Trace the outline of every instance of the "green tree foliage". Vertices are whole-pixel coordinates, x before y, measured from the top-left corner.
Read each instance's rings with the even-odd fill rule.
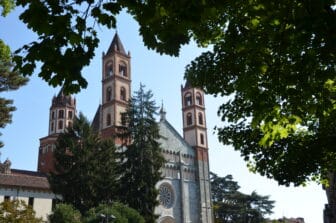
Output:
[[[145,91],[144,87],[142,84],[140,88],[131,99],[125,116],[127,125],[124,129],[122,137],[127,138],[130,143],[123,145],[123,149],[121,171],[120,185],[121,185],[120,193],[122,202],[139,211],[141,215],[145,218],[147,223],[155,222],[156,217],[154,214],[154,210],[158,203],[157,199],[158,193],[157,189],[155,187],[156,183],[161,179],[161,175],[160,168],[162,167],[164,160],[161,154],[161,149],[158,140],[160,138],[158,125],[154,117],[156,113],[157,108],[154,101],[152,99],[153,95],[151,91]]]
[[[23,200],[14,200],[10,201],[5,201],[1,203],[0,204],[0,222],[21,223],[28,223],[26,222],[33,223],[41,223],[44,221],[40,218],[36,218],[35,216],[35,212],[32,207],[27,205]]]
[[[55,193],[62,195],[64,202],[72,205],[83,213],[89,209],[96,206],[101,203],[108,203],[115,199],[116,189],[116,163],[117,155],[115,146],[113,140],[102,140],[93,131],[88,120],[81,113],[74,123],[72,127],[58,137],[56,150],[54,151],[56,173],[51,173],[49,180],[52,188]]]
[[[23,77],[19,72],[13,71],[13,66],[11,54],[10,49],[1,39],[0,42],[0,92],[4,92],[13,90],[17,90],[21,86],[27,83],[28,79]],[[0,97],[0,128],[4,128],[7,124],[12,122],[12,112],[17,109],[13,106],[13,100],[7,99],[3,97]],[[0,148],[4,145],[0,142]]]
[[[0,3],[0,9],[2,8],[1,12],[1,16],[6,16],[10,11],[14,9],[15,5],[15,1],[13,0],[1,0]]]
[[[82,68],[88,65],[94,55],[94,51],[99,42],[95,29],[97,24],[112,28],[116,26],[116,15],[123,9],[128,11],[140,24],[140,31],[146,45],[150,48],[155,49],[159,52],[177,56],[181,45],[188,43],[192,35],[190,29],[198,28],[203,21],[217,20],[218,11],[225,6],[224,2],[219,0],[210,2],[204,1],[195,2],[191,1],[118,1],[96,0],[79,0],[74,2],[69,0],[59,1],[48,0],[44,1],[17,0],[16,5],[25,8],[19,18],[32,30],[39,35],[38,40],[28,43],[18,50],[15,59],[18,69],[26,75],[32,75],[35,70],[39,76],[53,86],[62,85],[66,93],[74,93],[87,86],[87,82],[81,75]],[[41,69],[36,69],[38,61],[42,63]]]
[[[63,204],[61,203],[56,205],[55,210],[53,210],[53,212],[49,217],[49,219],[50,223],[81,223],[81,213],[72,206],[73,205],[67,204]]]
[[[114,216],[115,218],[114,223],[145,223],[144,219],[136,210],[129,207],[123,204],[116,202],[115,201],[112,205],[102,204],[104,205],[99,205],[98,207],[90,209],[86,214],[86,215],[83,222],[88,223],[96,223],[105,222],[107,221],[103,221],[108,217]],[[112,222],[110,218],[109,222]]]
[[[222,118],[224,126],[218,128],[219,139],[225,144],[233,145],[249,163],[252,170],[268,177],[276,179],[280,184],[288,185],[292,182],[297,185],[320,176],[326,177],[327,171],[335,169],[336,159],[334,151],[335,131],[335,95],[336,91],[335,78],[335,28],[336,14],[334,6],[335,1],[283,1],[279,2],[258,0],[259,1],[232,1],[228,3],[220,25],[222,32],[221,38],[212,37],[213,49],[204,53],[193,61],[186,70],[186,76],[194,85],[203,87],[207,93],[231,97],[220,107],[218,113]]]
[[[259,223],[265,221],[265,215],[271,214],[274,206],[274,201],[269,200],[269,196],[263,196],[259,195],[255,192],[252,192],[251,195],[244,194],[238,191],[240,187],[236,181],[233,181],[233,178],[230,174],[224,177],[220,177],[213,173],[211,173],[211,188],[213,207],[215,219],[215,223]]]

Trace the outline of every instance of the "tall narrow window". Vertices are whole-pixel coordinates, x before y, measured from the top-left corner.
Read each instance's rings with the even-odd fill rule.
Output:
[[[124,111],[122,114],[121,112],[121,124],[122,126],[126,126],[127,124],[127,115]]]
[[[72,128],[73,124],[70,120],[68,123],[68,128]]]
[[[204,144],[204,136],[201,132],[200,137],[200,142],[203,146]]]
[[[59,110],[58,114],[58,118],[64,118],[64,110]]]
[[[61,119],[58,123],[58,129],[63,129],[63,121]]]
[[[55,113],[56,112],[52,111],[52,119],[55,119]]]
[[[184,102],[185,100],[184,104],[185,102],[185,106],[190,106],[192,103],[192,98],[191,93],[186,93],[184,97]]]
[[[192,125],[192,114],[191,113],[187,113],[187,125]]]
[[[34,203],[34,198],[33,197],[29,197],[28,204],[29,206],[33,207]]]
[[[111,87],[108,87],[106,91],[106,101],[108,102],[112,100],[112,91]]]
[[[198,123],[201,125],[203,125],[203,116],[201,112],[199,112],[198,115]]]
[[[202,105],[203,104],[202,99],[202,97],[200,93],[197,93],[196,96],[196,101],[197,105]]]
[[[126,89],[123,87],[121,87],[120,90],[120,99],[124,101],[126,101]]]
[[[54,122],[51,122],[51,132],[55,131],[54,130]]]
[[[111,125],[111,114],[108,113],[106,119],[106,125],[109,126]]]
[[[72,111],[68,111],[68,118],[71,119],[73,118],[73,112]]]
[[[113,63],[111,62],[109,62],[105,68],[105,77],[109,77],[113,75]]]
[[[123,61],[120,65],[119,63],[119,74],[122,76],[127,77],[128,76],[127,72],[127,68],[125,63]]]

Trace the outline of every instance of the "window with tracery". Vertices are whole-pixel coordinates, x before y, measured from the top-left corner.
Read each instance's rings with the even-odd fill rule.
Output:
[[[160,204],[166,208],[171,208],[173,206],[174,200],[174,193],[172,188],[170,184],[166,183],[164,183],[160,185],[159,190],[159,200]]]

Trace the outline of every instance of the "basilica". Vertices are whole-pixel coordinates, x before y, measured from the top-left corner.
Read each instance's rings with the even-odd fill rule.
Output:
[[[198,223],[209,223],[213,222],[211,206],[209,171],[208,145],[204,96],[202,89],[194,88],[187,82],[181,86],[183,132],[183,137],[178,133],[166,118],[166,113],[163,106],[160,111],[159,129],[160,129],[162,153],[166,161],[162,169],[163,179],[157,183],[160,204],[155,211],[159,217],[157,222],[164,223],[185,223],[189,222]],[[126,53],[125,49],[118,35],[116,33],[106,53],[102,53],[102,84],[101,88],[102,96],[102,102],[98,107],[92,125],[102,138],[112,137],[120,126],[124,125],[122,115],[126,110],[128,102],[131,96],[131,61],[130,52]],[[49,116],[49,126],[48,135],[40,139],[38,163],[38,172],[47,173],[53,170],[53,153],[58,135],[64,131],[67,127],[71,126],[76,115],[76,100],[71,96],[64,95],[61,90],[58,95],[52,98]],[[117,138],[115,144],[120,144]]]

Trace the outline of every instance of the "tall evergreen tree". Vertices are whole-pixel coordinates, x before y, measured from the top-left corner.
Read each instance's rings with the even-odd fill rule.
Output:
[[[161,178],[161,174],[160,169],[164,162],[161,152],[160,144],[158,142],[159,136],[159,128],[154,116],[158,108],[152,99],[153,95],[151,91],[145,91],[144,85],[140,85],[140,89],[135,94],[129,102],[128,108],[125,114],[126,126],[121,137],[127,138],[128,143],[124,145],[122,156],[122,162],[121,167],[122,175],[120,179],[122,201],[131,207],[139,211],[148,223],[155,222],[156,217],[154,214],[154,210],[158,203],[157,197],[158,195],[158,191],[155,186]]]
[[[21,86],[27,84],[28,79],[24,77],[19,73],[13,70],[13,66],[11,54],[10,49],[1,39],[0,42],[0,92],[3,92],[13,90],[17,90]],[[11,123],[12,119],[12,112],[17,109],[13,106],[13,100],[5,99],[7,98],[0,97],[0,128],[5,128],[6,124]],[[0,148],[4,145],[0,142]]]
[[[51,184],[53,191],[63,196],[63,201],[72,205],[83,213],[91,208],[96,206],[101,203],[109,203],[113,200],[116,200],[116,162],[117,158],[116,148],[112,140],[105,141],[100,139],[98,135],[94,133],[88,120],[81,113],[74,123],[72,128],[67,129],[67,131],[58,137],[56,149],[54,153],[56,173],[51,173],[49,180]]]
[[[220,177],[213,173],[211,173],[211,183],[212,197],[215,220],[216,223],[259,223],[265,221],[265,215],[273,213],[272,212],[274,201],[269,200],[269,196],[262,196],[253,191],[251,194],[245,194],[238,191],[240,187],[236,181],[234,181],[232,176],[228,175],[224,177]]]

